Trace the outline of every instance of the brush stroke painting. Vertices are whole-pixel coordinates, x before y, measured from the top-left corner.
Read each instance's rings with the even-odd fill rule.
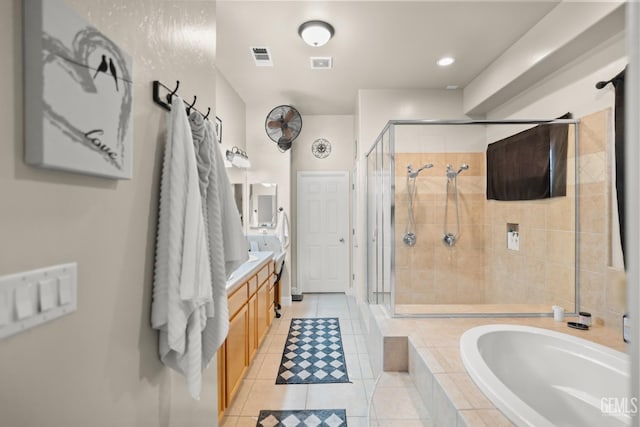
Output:
[[[132,58],[106,36],[78,15],[61,0],[24,0],[25,72],[25,153],[27,164],[117,179],[130,179],[132,174]]]

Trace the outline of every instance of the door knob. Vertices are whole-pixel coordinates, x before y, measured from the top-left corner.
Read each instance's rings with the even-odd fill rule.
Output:
[[[340,238],[339,241],[342,243],[344,243],[345,239],[344,241],[344,238]]]

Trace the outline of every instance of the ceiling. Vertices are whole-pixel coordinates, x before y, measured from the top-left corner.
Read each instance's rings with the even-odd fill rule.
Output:
[[[560,2],[556,1],[445,1],[266,1],[218,0],[216,9],[217,33],[217,67],[247,105],[277,105],[286,103],[294,106],[303,114],[355,114],[357,89],[444,89],[447,85],[465,86]],[[325,20],[335,27],[335,36],[323,47],[312,47],[307,45],[298,37],[298,25],[313,19]],[[274,67],[256,67],[250,49],[254,46],[268,46],[272,56]],[[333,56],[333,70],[315,70],[310,67],[310,56]],[[457,62],[444,69],[436,65],[436,60],[445,55],[455,56]]]

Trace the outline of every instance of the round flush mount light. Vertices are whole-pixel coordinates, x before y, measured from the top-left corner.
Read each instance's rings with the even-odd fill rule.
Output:
[[[327,43],[333,36],[335,32],[334,28],[329,23],[318,20],[312,20],[301,24],[298,30],[298,33],[303,40],[310,46],[318,47]]]
[[[456,60],[452,57],[450,57],[446,56],[441,58],[436,62],[437,64],[438,65],[442,67],[448,66],[454,63],[455,61]]]

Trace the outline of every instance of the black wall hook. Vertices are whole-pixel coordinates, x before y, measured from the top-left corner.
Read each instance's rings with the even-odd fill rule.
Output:
[[[197,97],[195,94],[194,97],[193,102],[189,105],[188,106],[186,110],[187,115],[189,115],[191,112],[191,110],[194,106],[196,102],[197,98]]]
[[[206,114],[204,117],[204,119],[207,119],[210,113],[211,109],[209,106]]]
[[[180,81],[178,80],[177,79],[175,89],[170,93],[167,96],[167,100],[169,104],[169,106],[172,102],[172,98],[177,92],[180,85]]]

